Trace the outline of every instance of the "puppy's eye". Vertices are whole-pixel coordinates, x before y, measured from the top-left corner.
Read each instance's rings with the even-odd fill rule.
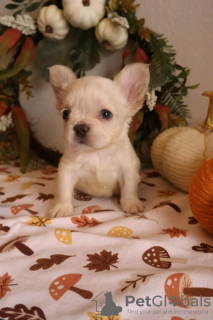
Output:
[[[103,119],[107,119],[107,120],[111,118],[112,117],[112,113],[108,110],[105,109],[101,111],[100,115]]]
[[[64,120],[65,120],[69,119],[70,113],[71,112],[67,110],[63,110],[62,116]]]

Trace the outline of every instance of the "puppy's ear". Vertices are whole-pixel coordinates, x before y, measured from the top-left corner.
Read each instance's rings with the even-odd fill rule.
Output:
[[[149,66],[148,64],[138,63],[132,63],[134,64],[127,65],[120,73],[115,76],[114,81],[115,83],[119,88],[122,94],[125,96],[127,103],[131,108],[133,113],[137,112],[142,106],[144,99],[149,83],[150,76],[149,73]]]
[[[62,96],[62,95],[65,89],[68,85],[76,80],[76,77],[72,70],[65,66],[60,65],[56,65],[49,68],[50,76],[50,83],[53,89],[57,99],[60,104]]]

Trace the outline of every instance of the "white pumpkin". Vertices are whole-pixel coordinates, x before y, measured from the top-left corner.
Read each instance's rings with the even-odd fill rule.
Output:
[[[213,133],[203,130],[199,127],[194,128],[192,127],[176,127],[168,129],[159,135],[154,141],[151,150],[151,157],[154,168],[163,176],[167,178],[174,185],[184,191],[188,192],[191,178],[201,164],[213,157]]]
[[[95,33],[97,39],[102,45],[105,49],[110,50],[117,50],[122,48],[127,44],[128,38],[128,32],[127,30],[116,23],[112,22],[109,18],[105,18],[96,26]]]
[[[37,21],[39,31],[46,37],[53,39],[60,40],[62,40],[68,34],[69,30],[69,24],[65,18],[63,12],[64,11],[60,9],[55,5],[51,5],[41,8],[41,9],[38,16]]]
[[[86,30],[90,28],[95,27],[105,14],[105,0],[62,0],[64,14],[67,19],[70,23],[74,27]]]

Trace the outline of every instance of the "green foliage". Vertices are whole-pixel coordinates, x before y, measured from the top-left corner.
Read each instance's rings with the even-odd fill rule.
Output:
[[[174,67],[177,73],[178,71],[180,72],[176,75],[177,74],[172,74],[169,79],[169,80],[162,88],[160,101],[161,103],[169,106],[171,110],[171,113],[175,114],[176,116],[181,117],[187,124],[187,118],[191,118],[191,114],[189,110],[188,109],[187,105],[185,105],[183,101],[184,97],[188,94],[188,89],[196,89],[198,86],[198,84],[191,86],[186,86],[187,78],[190,72],[190,70],[184,67],[175,64]]]
[[[80,37],[78,42],[71,52],[70,59],[71,66],[74,72],[76,72],[78,77],[84,75],[86,71],[93,69],[101,60],[100,54],[101,50],[101,47],[99,43],[96,39],[94,33],[94,29],[91,29],[87,31],[84,31]]]

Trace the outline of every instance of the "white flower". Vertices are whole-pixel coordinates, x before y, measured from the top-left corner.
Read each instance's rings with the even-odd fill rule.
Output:
[[[33,19],[28,15],[26,14],[22,15],[17,15],[15,19],[13,16],[7,16],[0,17],[0,24],[5,25],[5,26],[18,29],[22,34],[26,35],[30,35],[36,33],[36,26]]]
[[[11,126],[13,126],[12,114],[11,112],[7,115],[2,115],[0,118],[0,132],[4,132]]]
[[[112,22],[113,22],[117,24],[126,29],[129,29],[130,27],[127,19],[124,17],[119,16],[116,12],[112,11],[107,7],[106,6],[107,16]]]
[[[155,105],[157,100],[157,95],[156,97],[155,92],[156,90],[154,89],[148,89],[145,96],[146,96],[146,103],[150,111],[152,111]],[[159,91],[158,89],[157,91]]]

